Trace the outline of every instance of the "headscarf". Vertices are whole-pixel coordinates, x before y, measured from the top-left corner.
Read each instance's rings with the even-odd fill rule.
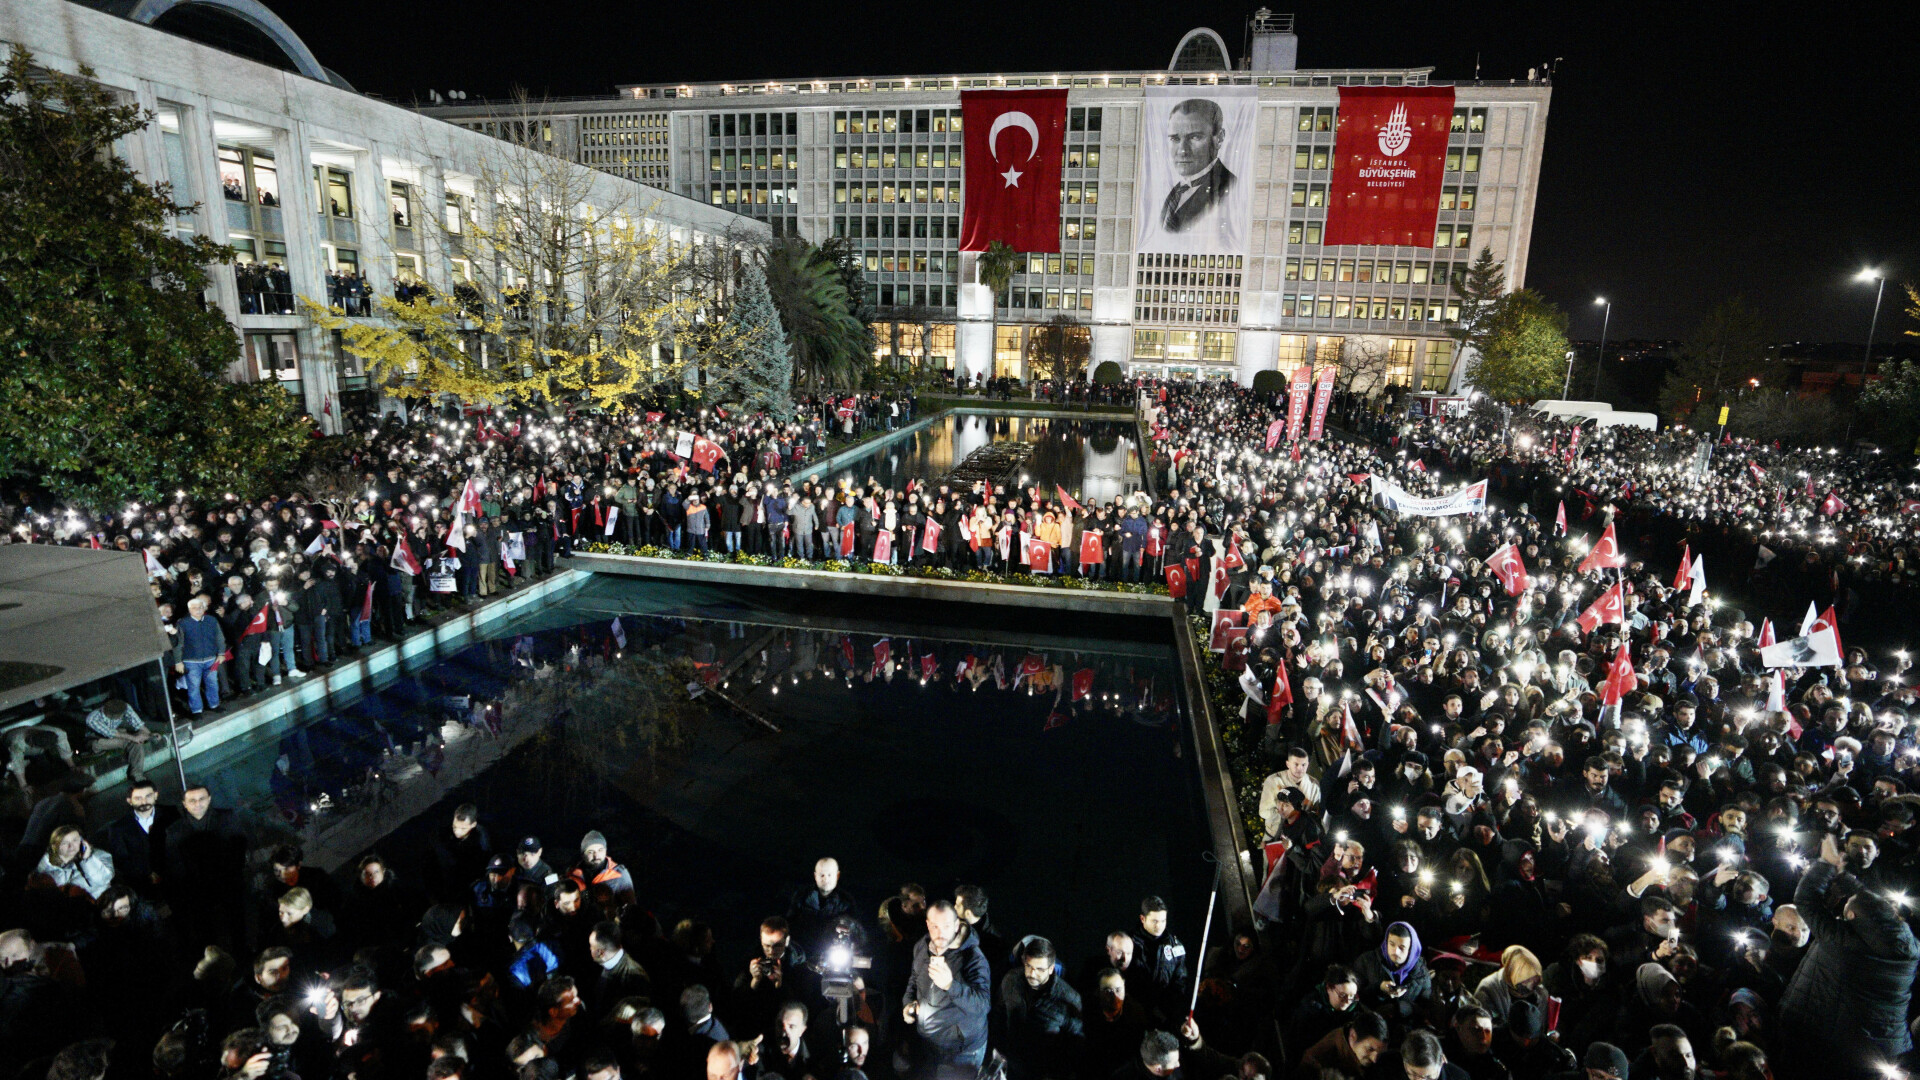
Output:
[[[1643,1003],[1651,1008],[1659,1008],[1658,996],[1667,984],[1674,983],[1678,981],[1672,973],[1658,963],[1648,962],[1642,964],[1636,971],[1635,977],[1636,989]]]
[[[1400,933],[1411,941],[1406,961],[1398,967],[1390,966],[1391,962],[1387,956],[1386,943],[1384,939],[1379,947],[1382,964],[1393,982],[1397,985],[1405,982],[1422,959],[1422,944],[1416,929],[1407,922],[1394,922],[1388,927],[1387,934],[1388,938]]]
[[[451,946],[454,940],[454,929],[464,911],[459,905],[436,904],[425,912],[419,925],[419,944]]]

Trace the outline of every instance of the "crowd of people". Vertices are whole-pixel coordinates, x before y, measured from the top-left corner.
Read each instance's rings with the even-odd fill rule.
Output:
[[[134,803],[119,848],[61,833],[59,795],[43,800],[26,832],[22,933],[0,936],[0,1022],[44,1052],[74,1034],[117,1033],[147,1055],[184,1000],[201,1002],[200,1034],[174,1027],[160,1040],[170,1063],[206,1048],[224,1063],[166,1075],[549,1076],[681,1075],[798,1077],[985,1068],[1018,1077],[1652,1078],[1897,1075],[1910,1064],[1920,760],[1907,659],[1868,597],[1905,587],[1905,461],[1724,444],[1705,463],[1685,436],[1583,432],[1529,422],[1341,414],[1357,438],[1287,441],[1285,399],[1222,385],[1135,385],[1154,436],[1152,493],[1084,507],[1063,490],[794,484],[785,475],[823,451],[825,434],[898,418],[883,399],[810,401],[792,424],[745,416],[451,417],[364,432],[355,467],[367,488],[263,502],[132,507],[110,524],[8,500],[12,537],[150,551],[190,711],[219,707],[222,679],[287,676],[404,625],[450,576],[457,596],[508,587],[589,539],[1138,578],[1169,583],[1194,611],[1229,627],[1216,661],[1237,677],[1258,895],[1254,924],[1221,928],[1218,948],[1192,960],[1151,897],[1079,974],[1060,962],[1085,944],[999,934],[977,900],[904,890],[877,917],[842,901],[824,862],[791,911],[764,924],[750,963],[725,965],[697,921],[666,932],[648,912],[644,868],[629,874],[588,834],[573,872],[554,873],[534,840],[494,855],[475,814],[455,815],[452,865],[393,867],[372,855],[330,896],[293,852],[273,852],[250,893],[244,839],[193,791],[164,829]],[[1793,638],[1805,604],[1827,609],[1850,644],[1836,667],[1767,669],[1760,642]],[[1482,513],[1432,518],[1387,509],[1376,489],[1390,483],[1405,506],[1485,478],[1493,496]],[[89,978],[104,962],[170,973],[152,985]],[[1683,543],[1707,556],[1704,589],[1676,574]],[[87,721],[100,738],[138,739],[131,725]],[[848,956],[872,956],[874,968],[837,971]],[[1172,912],[1192,941],[1197,913]]]
[[[232,264],[241,312],[245,314],[266,315],[291,315],[296,313],[297,307],[288,269],[282,264],[253,261],[243,261]]]

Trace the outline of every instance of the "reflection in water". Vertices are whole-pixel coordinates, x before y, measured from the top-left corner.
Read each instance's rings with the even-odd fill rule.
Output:
[[[909,480],[931,481],[950,472],[976,450],[993,442],[1032,442],[1036,448],[1019,475],[1009,478],[1018,486],[1038,486],[1049,492],[1058,484],[1084,501],[1107,502],[1141,487],[1141,469],[1134,425],[1129,421],[953,414],[915,433],[822,475],[835,486],[867,483],[870,478],[890,488],[903,489]]]
[[[477,802],[495,836],[543,835],[559,851],[588,828],[604,830],[621,860],[641,869],[642,898],[666,923],[695,914],[748,940],[757,919],[785,908],[784,894],[823,852],[836,854],[866,908],[908,880],[942,891],[963,880],[988,888],[1000,923],[1054,936],[1068,957],[1088,958],[1149,892],[1176,903],[1176,923],[1196,923],[1207,893],[1206,830],[1173,648],[1165,641],[1083,639],[1085,620],[1024,617],[1018,630],[985,625],[940,624],[922,608],[907,617],[869,601],[839,607],[805,594],[693,588],[602,579],[560,605],[515,621],[493,638],[237,757],[219,771],[220,795],[303,819],[307,848],[337,862],[373,847],[404,864],[425,860],[428,834],[459,802]],[[555,679],[635,693],[619,676],[641,654],[683,671],[712,707],[663,743],[660,732],[613,707],[571,708],[560,716],[533,715]]]

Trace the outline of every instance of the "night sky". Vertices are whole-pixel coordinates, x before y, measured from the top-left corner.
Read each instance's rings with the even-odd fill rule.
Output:
[[[1764,6],[1370,3],[1295,8],[1301,68],[1434,66],[1436,80],[1472,78],[1477,52],[1485,79],[1525,78],[1527,68],[1560,59],[1550,111],[1528,283],[1570,311],[1572,337],[1598,336],[1600,293],[1615,301],[1610,337],[1682,337],[1712,304],[1738,293],[1769,314],[1778,339],[1864,340],[1874,290],[1851,279],[1864,265],[1880,265],[1891,278],[1878,340],[1904,328],[1895,282],[1920,277],[1920,150],[1911,85],[1910,34],[1855,7],[1799,8],[1778,19]],[[320,57],[361,89],[406,103],[432,89],[501,96],[516,84],[552,96],[605,94],[617,83],[996,72],[1163,69],[1183,32],[1201,24],[1217,29],[1238,60],[1252,2],[879,4],[636,3],[337,0],[321,5],[269,1]]]

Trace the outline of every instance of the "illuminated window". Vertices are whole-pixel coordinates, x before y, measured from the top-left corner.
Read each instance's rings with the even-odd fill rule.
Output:
[[[1455,343],[1449,340],[1428,340],[1423,374],[1423,389],[1444,392],[1451,380]]]
[[[1412,339],[1390,339],[1388,345],[1387,367],[1385,377],[1388,385],[1407,386],[1411,384],[1416,342]]]
[[[1306,362],[1306,343],[1307,339],[1305,335],[1281,335],[1276,362],[1276,369],[1284,373],[1290,373]]]

